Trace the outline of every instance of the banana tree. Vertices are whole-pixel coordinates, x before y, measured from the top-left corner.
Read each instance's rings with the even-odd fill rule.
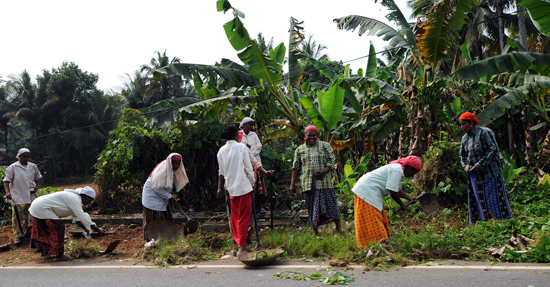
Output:
[[[531,128],[536,129],[546,125],[550,126],[550,118],[548,112],[550,106],[546,98],[547,98],[550,92],[550,55],[524,52],[516,52],[497,56],[465,66],[457,70],[455,75],[462,80],[468,81],[483,82],[501,85],[507,88],[498,92],[494,100],[477,115],[481,125],[487,125],[505,114],[505,111],[511,109],[520,104],[523,104],[540,118],[542,123]],[[540,171],[547,163],[550,158],[550,131],[547,135],[537,161],[537,167]]]

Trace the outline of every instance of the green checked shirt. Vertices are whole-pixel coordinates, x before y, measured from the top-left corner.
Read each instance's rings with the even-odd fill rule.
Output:
[[[327,166],[333,169],[335,162],[334,153],[329,143],[322,141],[317,141],[313,146],[309,146],[305,143],[300,146],[296,149],[293,164],[293,170],[298,170],[300,173],[299,178],[303,191],[309,191],[311,187],[312,178],[316,172],[323,170]],[[316,180],[316,189],[324,189],[333,188],[330,174],[328,174],[321,180]]]
[[[473,168],[476,164],[482,170],[476,177],[482,176],[483,180],[492,178],[502,173],[502,168],[499,156],[499,150],[494,133],[491,129],[477,126],[472,132],[465,134],[462,138],[460,153],[461,161],[464,168],[468,167]]]

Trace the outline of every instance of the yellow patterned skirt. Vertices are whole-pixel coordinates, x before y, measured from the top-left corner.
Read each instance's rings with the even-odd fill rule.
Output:
[[[391,236],[388,219],[386,214],[384,208],[380,211],[376,208],[366,202],[355,194],[354,204],[355,226],[356,237],[359,248],[367,246],[372,242],[379,242],[390,238]]]

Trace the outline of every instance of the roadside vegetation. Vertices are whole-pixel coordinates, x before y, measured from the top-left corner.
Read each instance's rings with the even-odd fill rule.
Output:
[[[265,248],[284,248],[286,258],[312,260],[335,258],[376,268],[384,268],[439,259],[453,259],[548,263],[550,259],[550,121],[550,25],[544,20],[550,9],[543,0],[525,0],[506,9],[489,1],[443,0],[432,6],[420,1],[410,1],[416,23],[413,27],[393,0],[376,3],[389,11],[386,22],[355,15],[334,19],[335,29],[358,32],[358,37],[377,36],[389,42],[387,49],[378,52],[365,38],[365,50],[369,51],[367,67],[353,71],[349,66],[328,57],[327,48],[305,34],[307,23],[289,17],[288,42],[277,44],[261,34],[252,38],[243,22],[244,14],[225,0],[218,0],[215,5],[220,16],[228,19],[222,28],[241,62],[236,62],[223,58],[207,64],[191,64],[159,52],[146,64],[130,75],[120,91],[101,91],[96,88],[97,75],[83,71],[74,63],[66,62],[33,78],[25,71],[0,82],[0,143],[13,156],[21,146],[29,147],[44,176],[45,186],[55,183],[59,177],[95,175],[99,195],[93,206],[100,214],[141,213],[141,189],[151,170],[171,152],[181,153],[190,182],[178,197],[184,207],[200,212],[225,211],[225,202],[215,195],[218,175],[216,153],[223,143],[218,136],[225,126],[238,123],[247,115],[255,119],[255,130],[265,144],[261,154],[265,169],[276,170],[273,180],[274,208],[295,211],[304,208],[304,199],[288,194],[294,150],[303,142],[303,128],[312,123],[319,128],[321,139],[331,143],[337,162],[332,176],[347,233],[335,236],[330,228],[323,229],[317,239],[305,224],[261,231]],[[405,214],[393,215],[394,202],[386,199],[385,206],[392,228],[390,244],[373,244],[360,250],[356,247],[353,225],[353,185],[360,176],[395,159],[409,154],[423,157],[425,165],[419,176],[403,184],[406,193],[417,195],[424,191],[436,193],[440,212],[426,216],[411,206]],[[467,199],[468,181],[457,155],[463,133],[457,122],[460,114],[467,111],[475,113],[483,126],[489,126],[495,133],[503,158],[503,172],[514,219],[468,224]],[[206,233],[173,241],[160,241],[156,247],[143,251],[143,257],[159,265],[176,265],[219,258],[235,249],[230,235]],[[523,250],[508,250],[500,258],[488,254],[486,249],[501,247],[519,233],[535,241]],[[10,208],[1,202],[0,217],[10,218]],[[74,251],[83,256],[96,254]],[[0,197],[6,194],[0,184]],[[0,166],[0,181],[5,169]],[[43,193],[56,191],[46,188]]]

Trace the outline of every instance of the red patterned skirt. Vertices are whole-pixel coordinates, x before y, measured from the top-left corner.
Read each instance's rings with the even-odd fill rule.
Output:
[[[58,257],[64,255],[64,242],[65,226],[61,220],[51,219],[40,219],[33,217],[33,224],[31,238],[30,248],[36,249],[43,256],[49,255]]]

